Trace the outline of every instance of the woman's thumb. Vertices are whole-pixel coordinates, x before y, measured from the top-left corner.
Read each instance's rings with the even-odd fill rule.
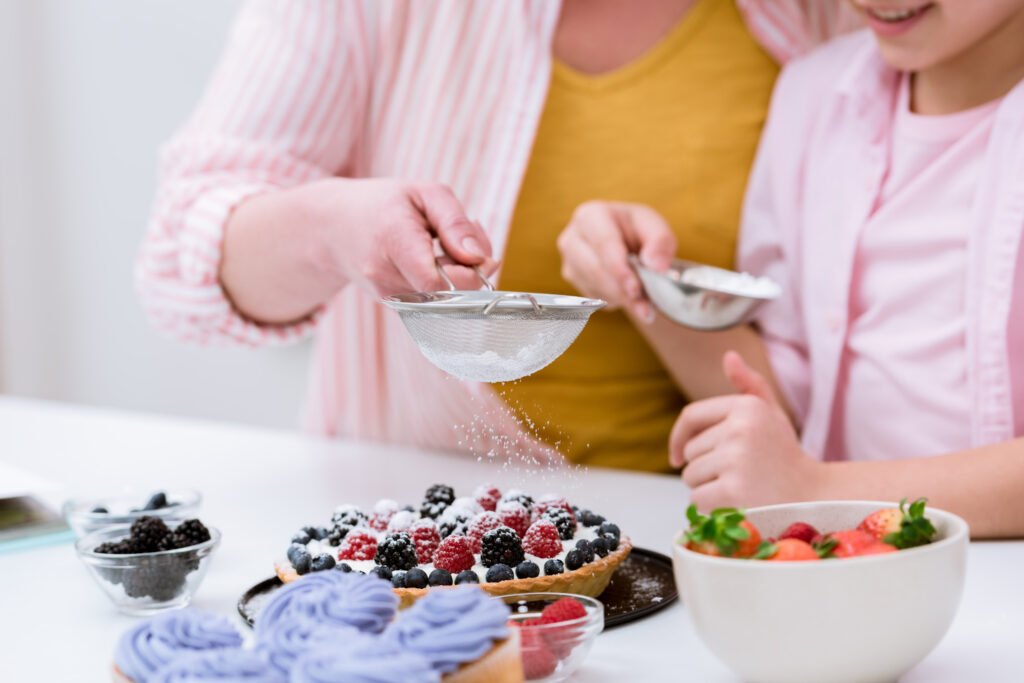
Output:
[[[779,405],[774,392],[766,379],[759,373],[751,368],[739,353],[729,350],[723,357],[723,368],[725,376],[738,392],[759,397],[773,405]]]

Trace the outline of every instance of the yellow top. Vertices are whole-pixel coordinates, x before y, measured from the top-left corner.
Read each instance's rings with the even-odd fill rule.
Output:
[[[733,260],[742,197],[778,67],[749,35],[733,1],[701,0],[661,42],[638,59],[610,73],[590,77],[556,61],[545,106],[512,221],[500,282],[502,290],[572,293],[573,289],[560,276],[561,259],[554,242],[578,205],[593,198],[649,204],[666,218],[678,236],[680,257],[729,268]],[[571,460],[588,464],[667,472],[667,438],[685,399],[653,351],[623,312],[601,312],[593,316],[582,334],[563,356],[539,373],[499,388],[511,408],[534,425],[539,437],[556,446]]]

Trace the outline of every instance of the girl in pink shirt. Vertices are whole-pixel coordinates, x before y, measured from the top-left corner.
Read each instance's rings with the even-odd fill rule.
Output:
[[[758,321],[759,336],[748,327],[717,335],[702,335],[655,322],[651,328],[672,367],[695,366],[693,352],[718,357],[723,342],[738,351],[725,354],[723,375],[713,371],[714,362],[686,373],[692,397],[709,397],[684,408],[673,433],[670,457],[700,508],[809,499],[929,497],[932,503],[964,514],[977,536],[1024,535],[1024,302],[1024,0],[854,0],[871,29],[837,40],[787,67],[776,86],[772,108],[748,188],[739,251],[741,269],[770,276],[784,286],[783,299],[765,307]],[[570,226],[563,254],[580,290],[592,284],[575,270],[573,251],[589,226]]]

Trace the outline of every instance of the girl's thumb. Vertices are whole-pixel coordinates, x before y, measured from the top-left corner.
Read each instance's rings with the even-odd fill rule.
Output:
[[[738,392],[756,396],[778,407],[778,402],[771,387],[766,379],[761,374],[749,367],[740,354],[730,350],[723,357],[723,368],[725,376]]]

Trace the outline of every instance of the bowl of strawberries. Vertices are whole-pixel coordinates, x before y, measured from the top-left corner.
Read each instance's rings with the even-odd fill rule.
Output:
[[[759,683],[878,683],[895,681],[927,655],[939,643],[955,617],[963,588],[969,532],[967,522],[953,514],[928,507],[924,499],[896,504],[865,501],[835,501],[783,504],[748,509],[722,508],[703,515],[692,506],[687,511],[689,526],[674,541],[673,556],[676,583],[699,636],[713,653],[744,680]]]

